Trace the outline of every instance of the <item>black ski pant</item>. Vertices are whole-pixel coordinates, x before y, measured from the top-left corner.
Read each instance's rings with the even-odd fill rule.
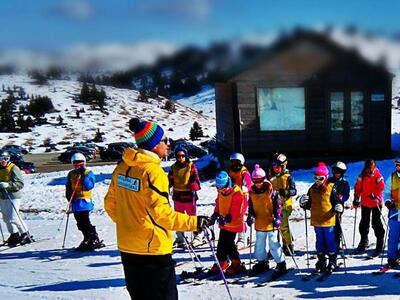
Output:
[[[217,258],[219,262],[223,261],[227,261],[228,257],[232,260],[235,259],[239,259],[239,253],[237,249],[237,247],[235,243],[236,232],[232,232],[222,229],[221,229],[219,234],[219,238],[217,248]]]
[[[383,250],[383,244],[385,232],[381,219],[381,213],[382,207],[377,208],[379,207],[369,208],[361,205],[361,220],[359,226],[359,230],[361,237],[360,245],[367,247],[369,242],[368,237],[370,225],[371,215],[372,213],[372,226],[375,235],[377,239],[376,245],[376,249]]]
[[[89,215],[90,211],[80,211],[78,212],[74,212],[74,216],[76,220],[78,229],[79,230],[82,232],[85,237],[88,237],[90,234],[95,233],[96,233],[95,226],[92,225],[90,221]]]
[[[121,258],[124,270],[126,286],[131,298],[135,300],[178,300],[178,293],[176,283],[175,266],[171,254],[163,255],[140,255],[121,252]]]

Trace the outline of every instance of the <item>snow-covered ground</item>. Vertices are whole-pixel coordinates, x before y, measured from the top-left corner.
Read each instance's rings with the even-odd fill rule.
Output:
[[[104,144],[123,141],[133,141],[127,125],[130,118],[137,116],[141,118],[155,121],[162,125],[168,136],[174,139],[189,137],[190,128],[196,120],[202,127],[204,134],[210,137],[215,136],[215,116],[209,117],[179,103],[176,103],[176,112],[172,113],[163,109],[166,99],[150,99],[148,104],[137,100],[139,94],[137,91],[103,86],[109,98],[106,102],[107,113],[103,113],[97,110],[91,110],[89,105],[74,102],[81,89],[81,83],[73,80],[58,80],[50,81],[49,85],[40,86],[32,84],[32,80],[28,77],[23,75],[0,76],[0,86],[11,87],[15,86],[24,88],[27,94],[34,95],[49,96],[57,112],[46,114],[49,124],[34,127],[31,133],[0,133],[0,146],[11,143],[33,148],[32,153],[41,153],[45,151],[45,147],[40,147],[47,138],[51,139],[52,143],[67,142],[67,145],[57,145],[59,151],[77,141],[82,141],[94,138],[97,129],[104,133]],[[85,112],[80,113],[80,118],[76,119],[76,110],[84,108]],[[65,125],[58,125],[57,119],[60,114]],[[6,98],[6,92],[0,91],[0,99]],[[27,101],[17,101],[17,107],[22,104],[26,105]],[[211,97],[207,93],[204,97]]]

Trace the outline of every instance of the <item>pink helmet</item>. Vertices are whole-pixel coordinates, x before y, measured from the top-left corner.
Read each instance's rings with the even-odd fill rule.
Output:
[[[252,178],[255,179],[259,179],[264,178],[266,177],[266,173],[265,172],[259,165],[260,164],[255,164],[254,169],[252,173]]]
[[[315,170],[314,174],[318,176],[323,176],[327,177],[329,175],[329,171],[325,163],[321,162],[319,162],[317,168]]]

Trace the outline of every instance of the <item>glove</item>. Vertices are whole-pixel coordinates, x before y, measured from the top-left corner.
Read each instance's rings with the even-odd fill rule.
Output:
[[[339,204],[336,204],[334,208],[335,212],[339,213],[343,213],[344,208],[342,204],[338,203]]]
[[[274,218],[273,221],[273,227],[278,229],[282,226],[281,225],[282,222],[280,218]]]
[[[284,189],[279,189],[279,195],[282,196],[287,196],[287,191]]]
[[[305,194],[301,196],[299,200],[300,207],[302,208],[306,208],[306,206],[309,200],[309,196]]]
[[[390,211],[390,209],[394,209],[396,208],[396,204],[391,200],[387,200],[385,201],[385,205]]]
[[[203,230],[211,225],[211,219],[209,217],[205,216],[198,216],[197,219],[197,232],[202,232]]]
[[[358,208],[360,205],[360,198],[358,197],[354,197],[353,203],[353,207],[356,208]]]
[[[217,220],[217,221],[220,226],[224,226],[226,224],[225,219],[221,216],[219,216]]]
[[[77,174],[81,176],[82,177],[83,177],[85,170],[85,169],[86,168],[83,167],[79,168],[75,170]]]
[[[210,219],[211,223],[211,225],[214,225],[217,220],[218,220],[220,216],[219,213],[215,212],[214,212],[211,217]]]
[[[5,189],[6,189],[10,186],[8,182],[0,182],[0,188]]]
[[[241,188],[243,193],[248,193],[249,191],[247,187],[246,186],[242,186]]]
[[[227,214],[224,218],[224,222],[226,223],[230,223],[232,220],[232,215],[231,214]]]
[[[249,227],[251,227],[254,222],[254,217],[252,215],[248,215],[246,222]]]

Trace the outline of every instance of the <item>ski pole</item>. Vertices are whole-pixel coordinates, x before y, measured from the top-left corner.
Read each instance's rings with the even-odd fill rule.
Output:
[[[250,226],[250,233],[249,231],[250,236],[250,240],[249,255],[249,272],[251,271],[252,267],[252,226]]]
[[[217,265],[227,291],[229,296],[230,300],[233,300],[229,287],[227,282],[223,271],[219,262],[217,258],[209,236],[208,228],[205,228],[204,230],[205,236],[209,245],[211,249],[214,260]]]
[[[75,185],[74,189],[69,200],[68,201],[67,206],[65,212],[66,210],[66,215],[67,213],[68,212],[70,208],[70,204],[72,201],[74,195],[75,195],[77,187],[78,187],[79,181],[78,179]],[[64,213],[61,221],[57,230],[59,232],[65,216],[65,215]],[[80,178],[79,176],[78,178]]]
[[[344,232],[341,224],[341,218],[340,218],[338,223],[340,228],[341,234],[341,239],[343,251],[343,255],[342,255],[344,267],[345,269],[345,274],[347,274],[347,272],[346,259],[344,254],[344,250],[348,248],[347,247],[344,236]]]
[[[291,249],[289,248],[291,247],[287,247],[288,250],[290,255],[291,256],[294,263],[297,269],[300,271],[300,269],[294,257],[294,255]],[[280,228],[277,228],[279,235],[278,233],[278,237],[280,235],[283,241],[286,245],[288,245],[287,242],[284,237],[282,233]]]
[[[28,237],[31,242],[33,241],[29,233],[25,223],[22,219],[12,200],[10,195],[7,190],[3,189],[3,193],[5,194],[8,199],[8,200],[11,204],[18,218],[20,223],[23,228],[24,232],[28,233]]]
[[[385,220],[383,214],[382,215],[382,210],[379,205],[375,206],[377,207],[379,211],[383,221],[386,227],[386,231],[385,234],[383,247],[382,251],[381,264],[381,268],[383,265],[384,255],[384,251],[386,247],[386,245],[388,234],[389,229],[388,224]],[[392,217],[395,216],[394,214]],[[389,220],[389,217],[388,218]]]
[[[308,234],[307,217],[307,212],[305,208],[304,210],[305,224],[306,240],[306,256],[307,264],[307,268],[309,268],[309,256],[308,239]]]
[[[184,240],[184,242],[187,248],[192,261],[196,270],[196,271],[200,271],[204,269],[204,267],[199,258],[199,257],[192,246],[190,244],[188,241],[186,236],[184,235],[183,234]],[[198,263],[200,266],[199,268],[197,265]],[[197,264],[196,262],[197,260]]]
[[[356,206],[355,210],[354,223],[353,238],[352,248],[356,247],[355,246],[355,238],[356,228],[357,212],[358,208]]]
[[[71,206],[73,198],[73,196],[74,196],[81,178],[81,177],[80,173],[77,177],[77,181],[75,185],[75,187],[68,204],[68,208],[66,212],[67,214],[67,219],[64,234],[62,247],[64,250],[65,246],[65,243],[67,232],[69,220]]]
[[[1,223],[0,224],[0,229],[2,237],[3,243],[5,243],[5,240],[2,228]]]

